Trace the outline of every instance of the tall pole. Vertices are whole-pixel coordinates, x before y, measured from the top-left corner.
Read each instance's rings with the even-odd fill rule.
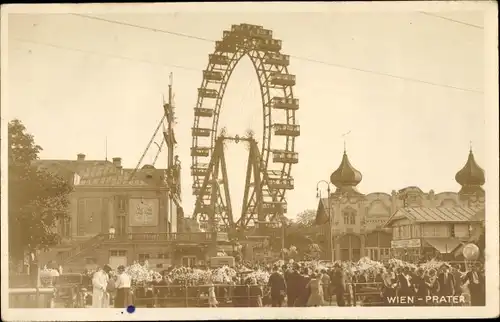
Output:
[[[170,139],[168,143],[167,141],[168,147],[168,168],[170,168],[173,164],[174,157],[173,154],[173,149],[174,143],[172,135],[172,127],[174,119],[172,101],[173,92],[172,94],[173,73],[170,73],[169,78],[168,104],[169,108],[168,113],[169,111],[169,116],[167,116],[168,132]]]
[[[331,200],[330,193],[331,195],[330,185],[328,184],[327,192],[328,194],[328,206],[329,222],[330,238],[329,238],[331,254],[331,258],[332,264],[334,261],[334,251],[333,232],[333,219],[331,213]]]
[[[317,197],[319,197],[321,203],[321,193],[319,189],[319,185],[324,182],[327,186],[328,200],[327,206],[328,210],[329,224],[329,243],[330,253],[332,264],[334,260],[334,253],[333,232],[333,220],[331,210],[331,196],[330,198],[331,193],[330,184],[328,181],[322,180],[317,183]]]
[[[173,164],[173,158],[174,140],[172,127],[173,119],[174,119],[172,101],[172,91],[173,75],[174,74],[170,73],[169,88],[168,97],[169,111],[170,117],[167,118],[168,126],[168,132],[170,140],[168,143],[168,166],[169,172],[172,168]],[[170,198],[169,206],[170,226],[170,231],[174,230],[173,229],[173,198]]]
[[[175,139],[173,133],[174,112],[173,101],[172,103],[173,97],[172,87],[173,79],[173,75],[171,72],[169,76],[168,95],[168,103],[164,103],[164,111],[167,122],[166,136],[164,135],[166,145],[167,145],[168,158],[167,165],[167,176],[172,174],[174,159],[174,149]],[[167,195],[168,201],[167,218],[167,222],[171,227],[166,227],[169,233],[173,230],[172,223],[173,225],[173,195],[171,192]]]
[[[284,260],[285,262],[285,255],[283,250],[285,249],[285,222],[282,209],[282,206],[280,206],[280,219],[282,228],[281,231],[281,246],[282,252],[281,250],[283,262]]]

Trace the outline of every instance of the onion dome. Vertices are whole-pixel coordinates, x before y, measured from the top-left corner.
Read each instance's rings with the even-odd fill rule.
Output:
[[[485,181],[485,175],[484,171],[475,161],[473,153],[471,148],[468,159],[465,165],[461,170],[456,173],[455,180],[462,186],[480,186],[484,185]]]
[[[361,182],[362,178],[362,174],[350,164],[346,151],[344,151],[343,157],[340,165],[337,170],[336,170],[331,174],[330,179],[331,183],[341,190],[345,188],[349,188],[353,189]]]

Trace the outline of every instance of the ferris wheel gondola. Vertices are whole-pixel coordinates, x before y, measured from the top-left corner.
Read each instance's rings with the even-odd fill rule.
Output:
[[[299,107],[299,100],[294,97],[293,88],[296,84],[296,77],[288,72],[290,56],[281,53],[282,41],[274,38],[272,31],[256,25],[247,24],[231,25],[231,30],[223,32],[222,40],[215,42],[215,51],[209,55],[209,62],[203,73],[203,79],[198,90],[198,97],[194,112],[194,123],[192,129],[192,144],[191,151],[192,161],[191,174],[193,178],[193,193],[199,202],[210,199],[213,191],[217,188],[217,182],[206,182],[210,161],[213,156],[217,141],[220,136],[218,127],[223,98],[230,78],[238,62],[245,56],[250,59],[256,71],[261,93],[264,125],[259,150],[259,166],[265,173],[267,186],[255,187],[265,200],[261,211],[275,211],[275,207],[281,207],[281,212],[286,212],[286,191],[294,188],[294,181],[291,172],[292,166],[299,162],[298,154],[295,150],[295,140],[300,134],[300,126],[296,122],[296,112]],[[236,224],[243,227],[251,225],[258,219],[252,214],[258,210],[248,207]],[[197,218],[202,222],[208,218]]]

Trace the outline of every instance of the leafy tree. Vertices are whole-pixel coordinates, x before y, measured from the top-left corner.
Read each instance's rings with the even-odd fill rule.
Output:
[[[291,221],[288,225],[286,231],[285,246],[290,248],[293,244],[299,253],[307,251],[309,245],[315,242],[306,232],[308,231],[310,227],[314,226],[315,222],[316,211],[310,209],[302,212],[297,215],[295,220]]]
[[[68,210],[69,200],[68,195],[73,190],[68,181],[52,173],[37,169],[33,164],[42,148],[35,144],[33,135],[27,133],[24,125],[17,119],[8,123],[8,157],[9,161],[8,168],[8,181],[9,255],[18,259],[22,258],[26,251],[31,252],[38,250],[45,250],[59,242],[61,238],[55,229],[58,220],[69,220]]]
[[[308,250],[305,254],[305,259],[308,260],[319,260],[321,256],[321,249],[318,244],[310,244],[308,248]]]
[[[296,221],[299,226],[306,227],[310,227],[314,225],[316,216],[316,211],[312,209],[308,209],[298,214],[297,217]]]

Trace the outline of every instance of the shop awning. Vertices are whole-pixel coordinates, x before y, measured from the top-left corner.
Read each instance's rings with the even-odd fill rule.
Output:
[[[458,246],[462,244],[460,240],[453,238],[425,238],[426,242],[433,247],[442,254],[448,254],[453,252]]]

